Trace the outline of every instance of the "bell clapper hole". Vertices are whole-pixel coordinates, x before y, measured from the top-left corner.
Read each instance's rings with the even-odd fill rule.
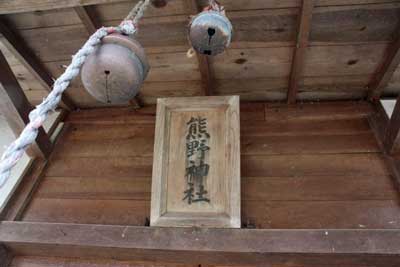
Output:
[[[108,76],[109,76],[111,72],[108,70],[106,70],[104,71],[106,80],[105,87],[106,99],[107,103],[111,104],[109,103],[111,103],[110,97],[110,94],[108,86]]]
[[[207,29],[207,33],[209,37],[208,45],[210,46],[211,44],[211,40],[214,35],[215,35],[216,31],[214,28],[210,27]],[[205,50],[202,52],[206,55],[212,55],[212,51],[210,50]]]
[[[215,29],[210,27],[209,29],[208,27],[207,33],[208,31],[209,41],[209,45],[211,44],[211,40],[214,35],[215,35],[216,31]]]

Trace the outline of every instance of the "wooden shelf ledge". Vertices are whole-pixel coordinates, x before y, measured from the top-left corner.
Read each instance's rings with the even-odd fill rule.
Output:
[[[365,229],[359,230],[275,230],[253,229],[211,229],[189,228],[163,228],[123,226],[46,223],[9,222],[4,221],[0,225],[0,241],[11,251],[12,255],[69,257],[76,258],[112,258],[118,260],[158,261],[180,263],[223,264],[264,264],[268,262],[277,263],[292,261],[300,263],[314,263],[326,261],[341,263],[372,263],[378,266],[393,266],[400,264],[400,230]]]

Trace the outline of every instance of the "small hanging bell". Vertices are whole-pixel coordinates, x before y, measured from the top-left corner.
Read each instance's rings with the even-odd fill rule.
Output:
[[[214,10],[210,10],[208,11],[204,11],[197,15],[193,18],[190,24],[189,32],[189,36],[190,42],[193,48],[199,53],[213,56],[223,52],[230,44],[232,36],[232,32],[233,28],[231,23],[228,18],[219,12]]]
[[[143,47],[135,40],[127,36],[116,33],[103,37],[102,43],[86,60],[82,68],[81,77],[83,84],[86,89],[94,98],[103,103],[116,104],[125,104],[137,95],[149,71],[149,65]]]

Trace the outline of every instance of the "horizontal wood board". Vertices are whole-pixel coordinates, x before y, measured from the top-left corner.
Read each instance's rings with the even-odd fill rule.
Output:
[[[369,83],[381,64],[388,47],[397,37],[398,28],[400,24],[400,1],[386,0],[322,0],[315,1],[310,36],[310,45],[307,50],[304,69],[304,75],[300,80],[298,100],[321,100],[360,99],[366,96]],[[297,23],[301,1],[221,0],[234,27],[233,43],[225,53],[210,60],[210,70],[214,78],[212,94],[217,95],[239,94],[245,101],[283,101],[286,97],[293,52],[297,33]],[[157,97],[184,96],[198,96],[203,94],[200,71],[196,57],[189,58],[185,55],[189,47],[187,36],[188,15],[193,15],[193,8],[187,1],[175,0],[169,2],[165,8],[150,8],[141,23],[138,38],[145,48],[152,68],[141,92],[141,98],[145,104],[155,104]],[[45,1],[31,1],[22,5],[23,1],[6,1],[0,4],[0,12],[6,13],[5,17],[37,55],[54,77],[58,77],[69,63],[72,55],[81,47],[89,35],[87,30],[72,7],[78,5],[76,1],[55,3],[51,4]],[[133,4],[129,1],[80,1],[88,6],[96,15],[102,25],[117,25]],[[23,67],[9,55],[11,65],[31,102],[38,104],[47,93]],[[81,107],[96,107],[105,105],[94,100],[84,89],[78,77],[66,93]],[[399,92],[399,75],[395,74],[385,91],[385,96],[393,96]],[[200,5],[205,5],[206,1],[199,0]]]
[[[332,228],[400,228],[400,208],[396,191],[383,157],[367,122],[371,109],[367,102],[332,102],[321,104],[308,104],[289,106],[257,103],[241,105],[241,152],[242,221],[244,225],[259,228],[287,228],[291,229]],[[72,113],[67,119],[68,130],[61,139],[39,187],[22,217],[24,221],[132,225],[147,225],[150,212],[151,180],[155,107],[148,107],[138,111],[127,108],[118,108],[80,111]]]

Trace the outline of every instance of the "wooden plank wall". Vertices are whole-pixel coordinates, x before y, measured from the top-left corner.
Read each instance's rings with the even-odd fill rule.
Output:
[[[304,75],[300,80],[299,99],[351,99],[364,97],[368,91],[366,87],[382,61],[388,46],[396,37],[400,20],[400,2],[391,0],[315,0],[309,46],[306,53]],[[301,1],[297,0],[273,1],[251,0],[221,0],[235,28],[233,43],[226,53],[210,60],[210,70],[215,80],[213,93],[217,95],[238,94],[245,100],[285,100],[286,96],[296,36],[298,15]],[[152,68],[142,92],[145,103],[150,104],[155,102],[156,97],[169,96],[191,96],[203,94],[199,69],[196,57],[188,58],[186,54],[188,48],[187,33],[188,15],[194,12],[185,0],[173,0],[164,8],[159,9],[151,8],[142,22],[138,38],[146,49]],[[72,54],[76,52],[88,37],[88,32],[73,8],[5,15],[7,19],[12,23],[27,43],[41,59],[54,77],[60,75],[70,60]],[[90,7],[103,25],[117,25],[132,5],[132,1],[121,1],[120,3],[104,4]],[[28,74],[22,70],[17,61],[13,63],[20,81],[26,85],[28,94],[38,102],[46,94]],[[67,92],[80,107],[88,107],[102,105],[89,97],[78,79]],[[393,94],[399,91],[400,77],[398,70],[387,88],[386,94]]]
[[[354,229],[373,228],[400,228],[400,208],[396,190],[367,120],[371,108],[367,103],[334,102],[322,104],[307,104],[292,106],[256,103],[241,105],[242,219],[244,227],[269,228],[311,229],[350,228]],[[22,217],[23,221],[132,225],[147,225],[150,211],[150,195],[155,113],[154,107],[147,107],[137,111],[125,108],[90,110],[71,113],[67,122],[67,127],[57,147],[42,181]]]

